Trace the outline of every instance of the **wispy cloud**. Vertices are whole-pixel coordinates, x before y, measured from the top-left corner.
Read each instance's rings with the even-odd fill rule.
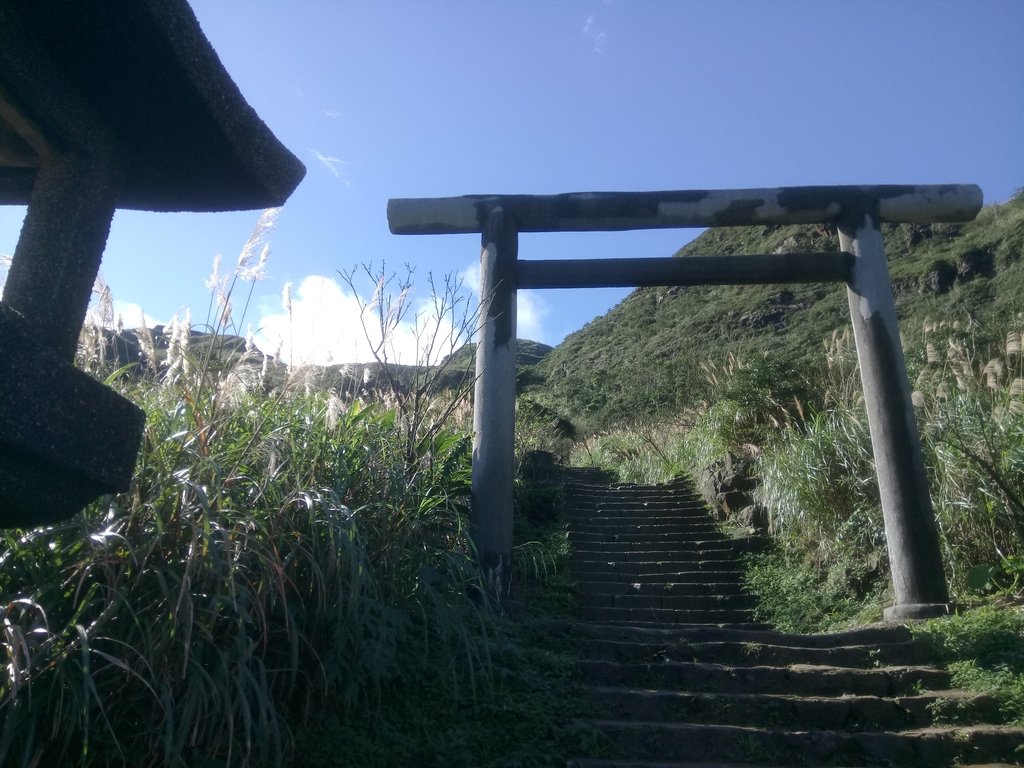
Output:
[[[340,118],[341,114],[339,110],[331,108],[331,109],[326,108],[321,111],[324,115],[333,120],[336,120]]]
[[[601,54],[606,50],[608,42],[608,35],[601,29],[597,19],[596,14],[589,14],[585,20],[582,30],[583,37],[591,43],[595,52]]]
[[[310,148],[310,152],[315,156],[317,160],[327,168],[334,176],[342,181],[347,186],[351,186],[351,181],[345,172],[343,167],[349,163],[332,155],[326,155],[314,148]]]

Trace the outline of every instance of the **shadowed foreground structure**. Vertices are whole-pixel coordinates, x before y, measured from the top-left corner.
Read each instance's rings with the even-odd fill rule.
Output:
[[[220,211],[262,208],[283,204],[305,174],[305,168],[273,135],[244,99],[215,54],[185,0],[106,0],[100,4],[51,0],[0,0],[0,204],[29,205],[0,306],[0,477],[0,526],[28,527],[69,516],[100,494],[128,489],[144,422],[140,410],[73,367],[74,355],[115,208],[160,211]]]

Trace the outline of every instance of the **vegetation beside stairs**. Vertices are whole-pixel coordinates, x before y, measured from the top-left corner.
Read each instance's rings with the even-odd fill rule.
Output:
[[[570,758],[569,768],[656,768],[743,765],[943,765],[1023,764],[1024,730],[1000,724],[999,707],[990,696],[952,688],[950,672],[934,665],[934,654],[905,627],[880,625],[820,635],[785,634],[754,620],[752,598],[743,593],[741,554],[752,547],[747,539],[732,540],[719,531],[688,481],[652,486],[612,484],[596,470],[566,470],[570,546],[569,573],[579,586],[580,620],[563,628],[575,638],[594,716],[587,721],[605,736],[605,755]]]

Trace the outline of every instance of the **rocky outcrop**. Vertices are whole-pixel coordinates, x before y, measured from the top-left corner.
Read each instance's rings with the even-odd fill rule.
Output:
[[[764,534],[768,533],[768,519],[766,509],[754,499],[754,492],[758,484],[758,479],[752,475],[754,460],[750,458],[739,457],[730,453],[710,466],[705,468],[697,473],[697,486],[704,500],[719,518]]]

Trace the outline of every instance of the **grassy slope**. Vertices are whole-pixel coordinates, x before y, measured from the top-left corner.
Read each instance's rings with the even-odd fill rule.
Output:
[[[790,285],[676,287],[638,289],[617,306],[567,338],[536,369],[543,380],[529,390],[533,396],[544,398],[568,415],[597,427],[624,420],[643,420],[698,402],[706,392],[700,362],[725,360],[730,353],[742,358],[769,351],[778,358],[802,365],[817,364],[825,339],[848,323],[845,290],[841,285],[804,284]],[[985,208],[974,222],[961,225],[886,225],[883,231],[903,334],[915,339],[927,318],[967,319],[984,317],[996,320],[1024,309],[1024,194],[1006,203]],[[676,256],[823,250],[838,248],[836,236],[810,226],[765,227],[712,229],[678,252]],[[956,277],[957,268],[974,259],[989,276]],[[954,284],[940,294],[931,285],[943,275]]]

